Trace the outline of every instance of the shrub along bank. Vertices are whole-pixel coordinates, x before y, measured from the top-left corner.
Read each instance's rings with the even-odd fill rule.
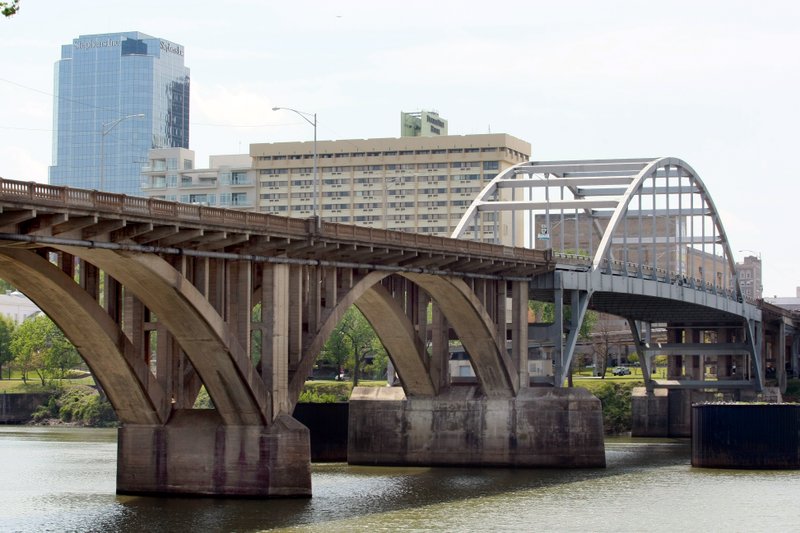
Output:
[[[49,398],[48,402],[38,407],[32,415],[32,420],[36,423],[45,423],[52,420],[79,425],[95,427],[112,427],[117,425],[117,419],[113,409],[108,400],[100,396],[96,390],[91,387],[79,385],[62,389]]]
[[[53,394],[46,403],[38,407],[33,413],[32,420],[36,423],[46,423],[53,420],[79,425],[99,427],[111,427],[117,425],[117,420],[110,403],[93,388],[85,385],[77,385],[63,388]],[[577,380],[575,385],[586,388],[601,400],[605,432],[609,434],[619,434],[631,431],[631,405],[632,389],[642,384],[636,381]],[[352,389],[352,382],[311,381],[306,383],[299,399],[300,403],[326,403],[347,402]],[[213,408],[213,404],[205,390],[201,389],[195,408]],[[363,382],[359,385],[385,386],[385,382]]]

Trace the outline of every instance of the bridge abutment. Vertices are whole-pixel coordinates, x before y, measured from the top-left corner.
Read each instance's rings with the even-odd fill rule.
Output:
[[[117,491],[121,494],[181,494],[250,497],[311,497],[310,446],[308,429],[289,415],[281,415],[269,426],[225,426],[214,410],[182,410],[175,413],[166,426],[124,425],[118,432]]]
[[[348,448],[348,462],[352,464],[373,465],[446,465],[549,467],[605,467],[602,415],[600,401],[582,388],[523,388],[514,398],[491,398],[476,396],[476,387],[456,387],[436,397],[406,397],[400,388],[356,387],[351,397]]]

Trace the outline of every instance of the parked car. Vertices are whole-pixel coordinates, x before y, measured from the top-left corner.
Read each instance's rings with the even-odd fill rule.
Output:
[[[612,374],[616,376],[630,375],[631,373],[630,369],[626,367],[625,367],[617,366],[619,367],[615,367],[612,371]]]

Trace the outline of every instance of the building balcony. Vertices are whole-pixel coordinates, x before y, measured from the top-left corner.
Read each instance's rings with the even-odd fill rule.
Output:
[[[145,181],[140,184],[141,190],[162,190],[167,188],[166,181],[149,182]]]
[[[207,179],[202,181],[180,182],[177,187],[181,189],[190,188],[216,188],[217,184],[216,179]]]

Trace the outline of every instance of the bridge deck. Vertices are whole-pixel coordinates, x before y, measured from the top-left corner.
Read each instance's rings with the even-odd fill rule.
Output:
[[[245,254],[255,256],[303,259],[318,263],[332,261],[378,265],[401,270],[432,270],[465,275],[507,277],[529,276],[552,268],[550,252],[411,233],[285,217],[274,215],[194,205],[101,192],[0,179],[0,232],[7,241],[12,233],[21,241],[56,244],[60,240],[85,241],[84,245],[95,243],[116,243],[134,250],[140,246]]]

